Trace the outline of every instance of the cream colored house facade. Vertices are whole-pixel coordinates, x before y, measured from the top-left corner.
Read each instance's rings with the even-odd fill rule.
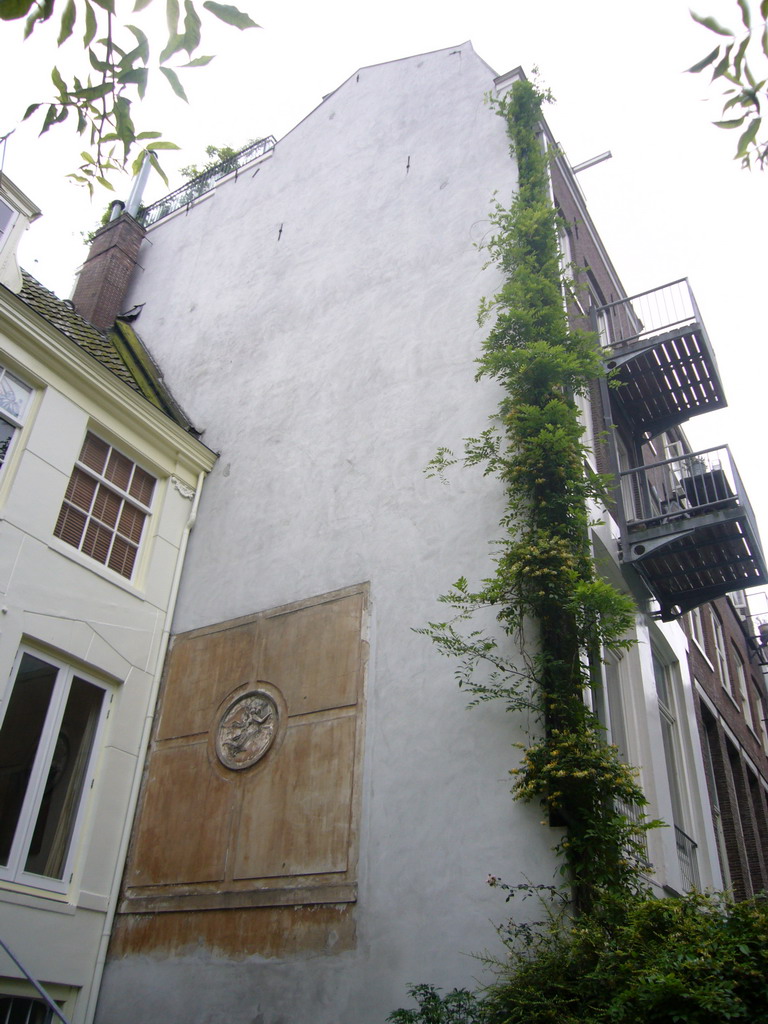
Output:
[[[0,197],[0,371],[0,859],[0,938],[10,951],[0,950],[0,1019],[53,1020],[28,975],[40,984],[69,1022],[91,1019],[107,941],[187,539],[197,510],[202,482],[216,459],[177,416],[147,398],[109,336],[97,330],[16,267],[15,248],[26,226],[40,211],[5,178]]]

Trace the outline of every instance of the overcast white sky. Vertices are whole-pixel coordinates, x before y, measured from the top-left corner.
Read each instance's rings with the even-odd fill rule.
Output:
[[[573,165],[610,148],[614,159],[579,174],[593,217],[629,294],[689,276],[718,358],[731,408],[692,421],[687,430],[697,447],[729,443],[768,542],[768,474],[762,413],[768,403],[765,296],[768,286],[764,256],[767,234],[768,173],[744,172],[732,158],[736,138],[710,125],[720,108],[704,77],[683,72],[714,46],[714,37],[691,21],[685,0],[483,0],[482,4],[449,0],[390,0],[384,5],[348,0],[240,0],[262,28],[241,33],[223,28],[203,50],[219,55],[208,68],[188,72],[184,80],[191,103],[160,102],[170,90],[160,82],[140,118],[142,128],[159,128],[184,148],[164,161],[169,170],[201,160],[207,143],[239,145],[267,133],[280,138],[359,67],[470,41],[499,75],[521,64],[528,73],[535,64],[556,98],[546,117]],[[0,135],[16,127],[6,149],[5,170],[38,204],[46,215],[28,233],[21,251],[22,263],[49,287],[66,297],[82,253],[79,232],[92,228],[112,195],[104,192],[93,203],[63,176],[76,165],[80,144],[59,128],[40,140],[31,126],[17,124],[27,103],[50,95],[49,75],[52,58],[65,68],[67,47],[58,54],[44,35],[22,44],[18,27],[0,26]],[[736,0],[701,0],[696,9],[738,27]],[[155,179],[144,198],[157,199],[167,190]]]

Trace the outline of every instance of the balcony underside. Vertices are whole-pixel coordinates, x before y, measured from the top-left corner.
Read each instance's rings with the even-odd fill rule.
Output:
[[[768,572],[756,532],[743,507],[710,512],[690,518],[675,517],[667,521],[631,528],[624,543],[624,563],[633,565],[646,581],[660,605],[662,620],[669,620],[705,602],[733,591],[750,588],[768,582]]]
[[[714,357],[705,332],[699,323],[695,323],[627,344],[615,350],[606,362],[608,369],[615,371],[615,379],[621,384],[613,393],[638,436],[647,433],[654,436],[695,416],[725,406],[726,402]]]

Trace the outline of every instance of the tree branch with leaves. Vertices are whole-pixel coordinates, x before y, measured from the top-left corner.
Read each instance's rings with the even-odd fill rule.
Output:
[[[82,164],[69,176],[93,192],[96,182],[112,190],[109,174],[130,165],[135,174],[146,154],[167,185],[167,178],[160,165],[156,151],[179,148],[156,130],[138,130],[134,122],[134,106],[145,97],[151,73],[157,71],[180,100],[188,101],[178,70],[207,66],[213,55],[192,56],[199,50],[203,37],[203,21],[194,1],[165,0],[167,34],[155,60],[148,33],[137,24],[129,23],[116,8],[116,0],[63,0],[24,0],[0,0],[0,20],[9,21],[26,19],[24,38],[31,36],[36,27],[60,12],[57,46],[81,41],[85,69],[66,80],[55,65],[50,73],[55,91],[53,100],[32,103],[27,109],[23,120],[42,114],[41,134],[73,117],[77,133],[88,138],[88,147],[81,154]],[[201,10],[219,21],[242,30],[258,26],[248,14],[231,5],[205,0]],[[136,0],[130,18],[145,11],[155,0]]]
[[[766,99],[766,68],[755,74],[755,58],[762,63],[768,59],[768,0],[761,0],[756,18],[748,0],[737,0],[743,26],[736,32],[722,25],[714,18],[691,13],[693,19],[723,40],[705,57],[687,70],[698,74],[709,68],[713,68],[712,81],[721,80],[727,84],[722,112],[724,119],[714,122],[716,126],[729,130],[743,129],[739,137],[735,157],[741,160],[744,167],[750,168],[754,161],[763,169],[768,161],[768,140],[760,136],[762,123],[761,100]]]

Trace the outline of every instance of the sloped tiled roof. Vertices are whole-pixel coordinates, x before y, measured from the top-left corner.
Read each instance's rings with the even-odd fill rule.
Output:
[[[22,271],[23,285],[20,295],[22,301],[40,315],[49,323],[91,355],[138,393],[143,393],[141,389],[118,352],[109,335],[100,331],[77,313],[70,303],[63,301],[42,285],[26,271]]]

